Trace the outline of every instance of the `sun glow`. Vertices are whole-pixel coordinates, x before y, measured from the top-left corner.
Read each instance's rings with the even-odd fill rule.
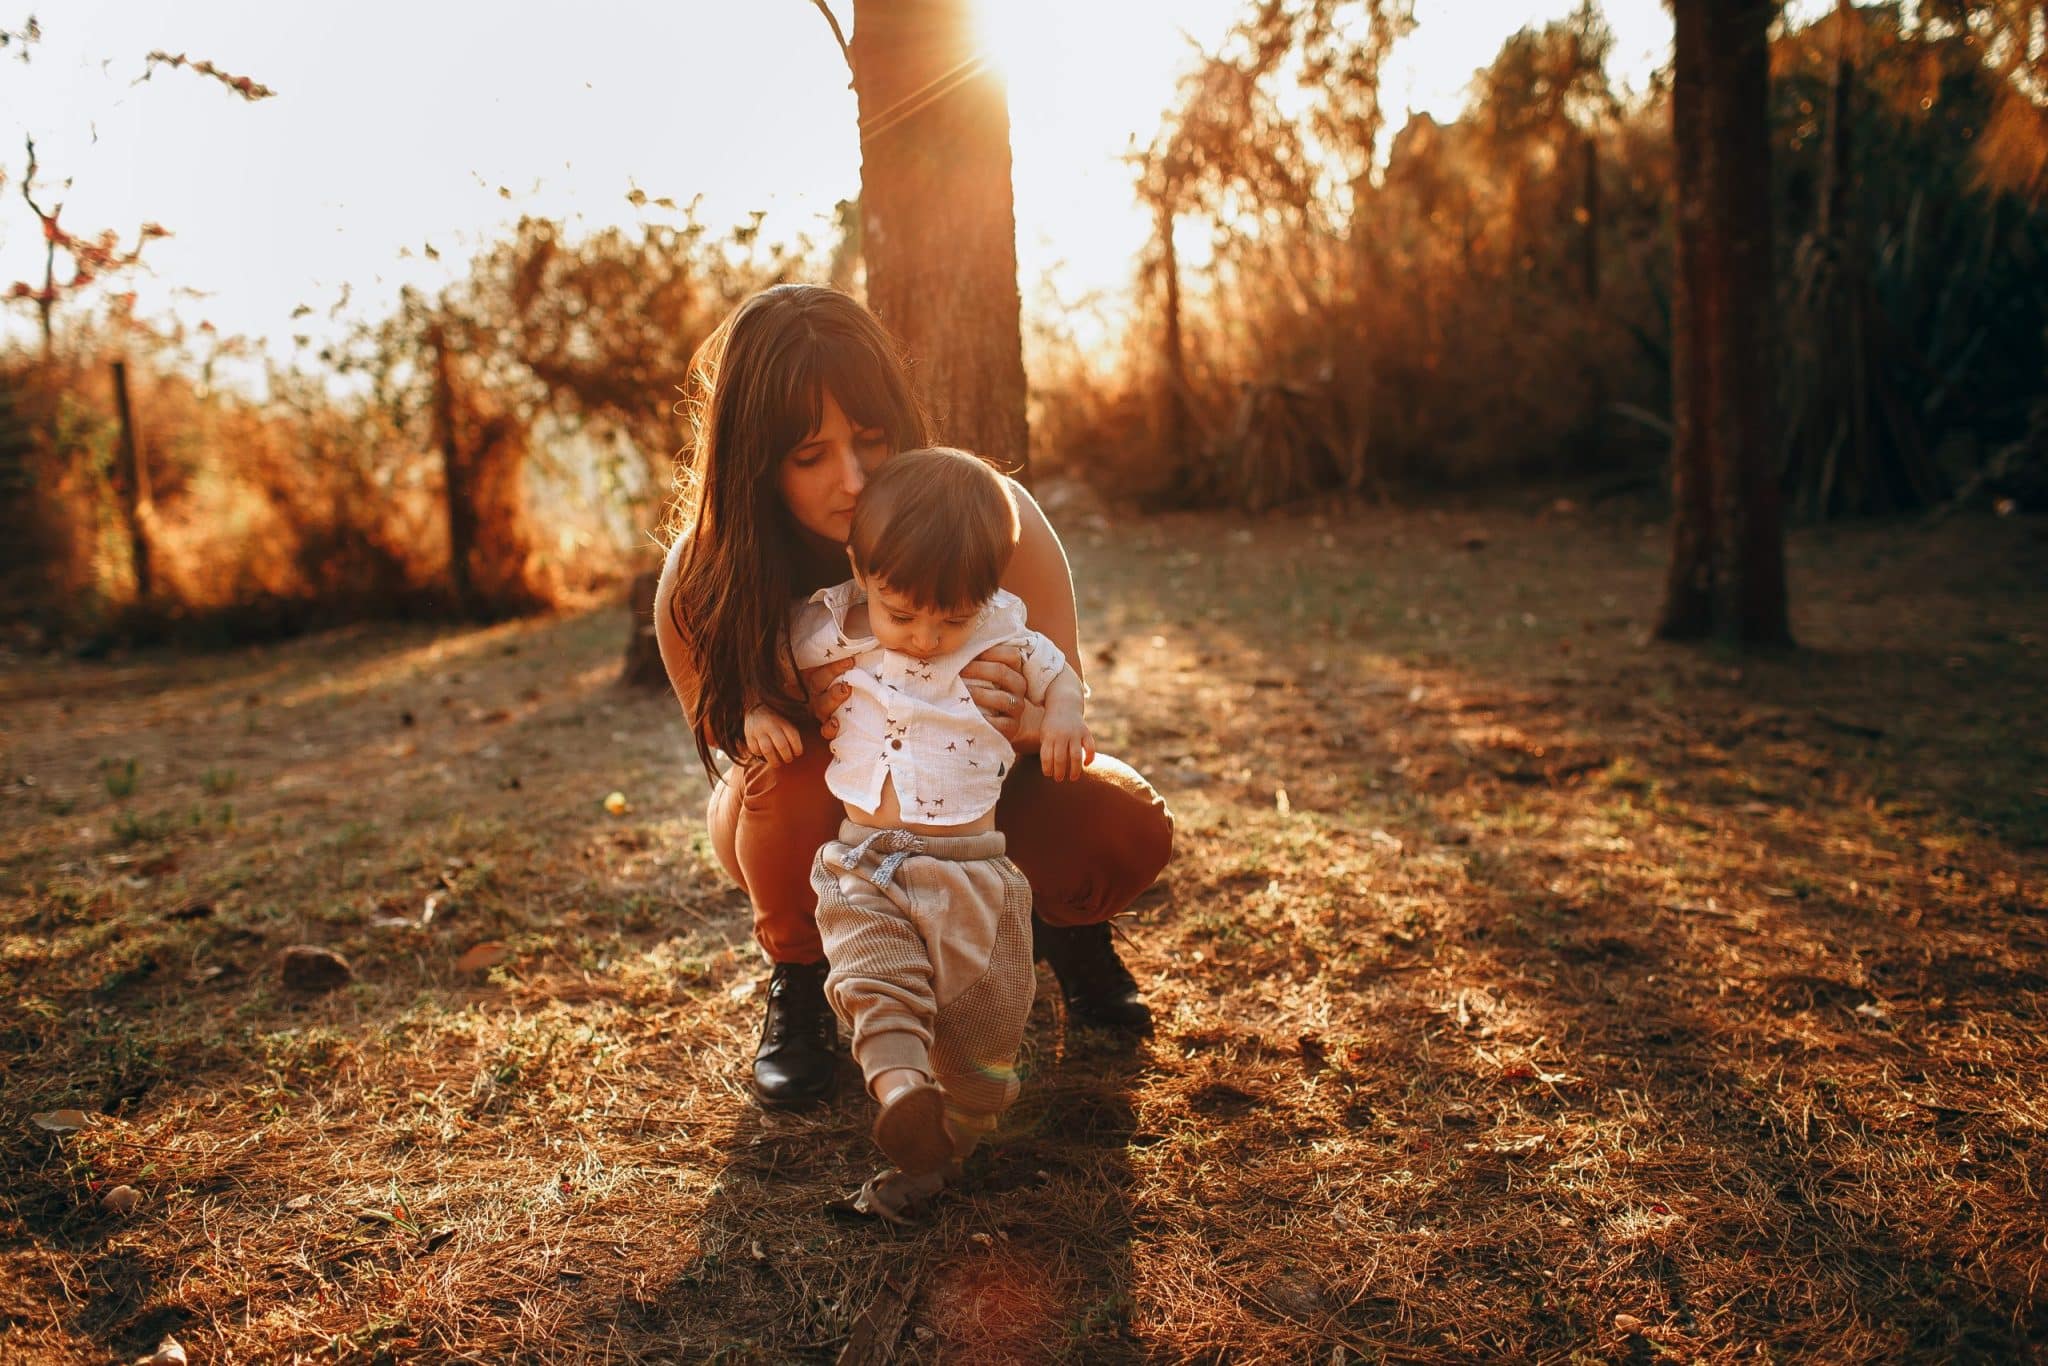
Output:
[[[606,22],[556,27],[538,6],[508,5],[509,23],[478,25],[468,7],[368,0],[349,10],[289,11],[263,0],[95,0],[50,11],[30,62],[8,61],[10,101],[0,159],[10,211],[0,218],[0,284],[40,278],[42,238],[19,201],[23,137],[34,136],[47,188],[67,182],[65,226],[81,232],[159,221],[174,235],[150,246],[149,272],[133,280],[146,316],[270,339],[275,357],[308,362],[349,319],[379,317],[406,285],[433,294],[525,215],[559,218],[574,232],[640,223],[649,197],[694,203],[712,232],[765,211],[764,240],[834,240],[836,204],[859,191],[858,115],[839,47],[806,0],[767,0],[755,5],[631,3],[605,9]],[[984,50],[1008,85],[1020,278],[1027,311],[1084,330],[1126,308],[1127,287],[1154,225],[1136,203],[1129,153],[1150,143],[1175,100],[1177,77],[1220,42],[1250,0],[971,0]],[[1417,32],[1398,49],[1384,87],[1388,107],[1456,116],[1458,90],[1516,26],[1566,13],[1571,0],[1420,0]],[[278,97],[250,107],[179,71],[136,85],[141,52],[188,51],[276,88]],[[1669,19],[1656,0],[1607,0],[1623,76],[1668,53]],[[0,330],[26,336],[27,312],[0,312]],[[852,0],[831,0],[843,26],[854,26]],[[247,167],[261,168],[262,193],[247,191]],[[375,77],[385,94],[365,101],[362,82]]]

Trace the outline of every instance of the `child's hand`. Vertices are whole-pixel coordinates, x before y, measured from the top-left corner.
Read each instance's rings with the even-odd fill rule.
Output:
[[[744,738],[749,754],[773,766],[795,761],[803,752],[803,738],[794,724],[767,706],[756,706],[748,711],[744,719]]]
[[[1056,718],[1048,712],[1040,748],[1040,765],[1045,775],[1055,781],[1074,781],[1080,778],[1087,763],[1095,757],[1096,751],[1092,735],[1085,723],[1076,718]]]

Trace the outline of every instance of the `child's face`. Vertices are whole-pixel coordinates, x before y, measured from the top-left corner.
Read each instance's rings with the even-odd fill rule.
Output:
[[[867,594],[870,628],[881,647],[926,659],[951,653],[967,643],[981,615],[982,604],[942,610],[923,605],[874,578],[856,572],[855,576]]]

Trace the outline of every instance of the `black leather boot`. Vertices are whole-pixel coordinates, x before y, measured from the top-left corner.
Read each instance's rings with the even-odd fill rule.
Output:
[[[800,1107],[827,1099],[833,1092],[838,1060],[836,1022],[823,993],[828,965],[822,961],[812,964],[776,964],[771,977],[763,1029],[752,1072],[752,1091],[761,1105],[778,1108]]]
[[[1060,985],[1070,1023],[1127,1035],[1146,1036],[1152,1032],[1152,1014],[1141,998],[1135,980],[1116,954],[1108,923],[1069,927],[1051,927],[1033,914],[1034,955],[1051,966]]]

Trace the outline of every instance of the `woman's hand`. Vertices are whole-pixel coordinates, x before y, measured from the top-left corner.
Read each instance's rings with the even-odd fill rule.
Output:
[[[851,694],[851,685],[837,680],[854,665],[855,657],[850,655],[841,659],[803,672],[802,681],[807,704],[820,727],[823,738],[828,741],[836,737],[839,729],[838,709]]]
[[[743,722],[745,742],[749,755],[766,762],[772,767],[795,761],[803,752],[802,736],[795,726],[779,714],[764,706],[756,706],[748,711]]]
[[[1037,750],[1044,726],[1043,708],[1028,699],[1021,652],[1011,644],[991,647],[960,670],[972,699],[992,726],[1020,753]]]

